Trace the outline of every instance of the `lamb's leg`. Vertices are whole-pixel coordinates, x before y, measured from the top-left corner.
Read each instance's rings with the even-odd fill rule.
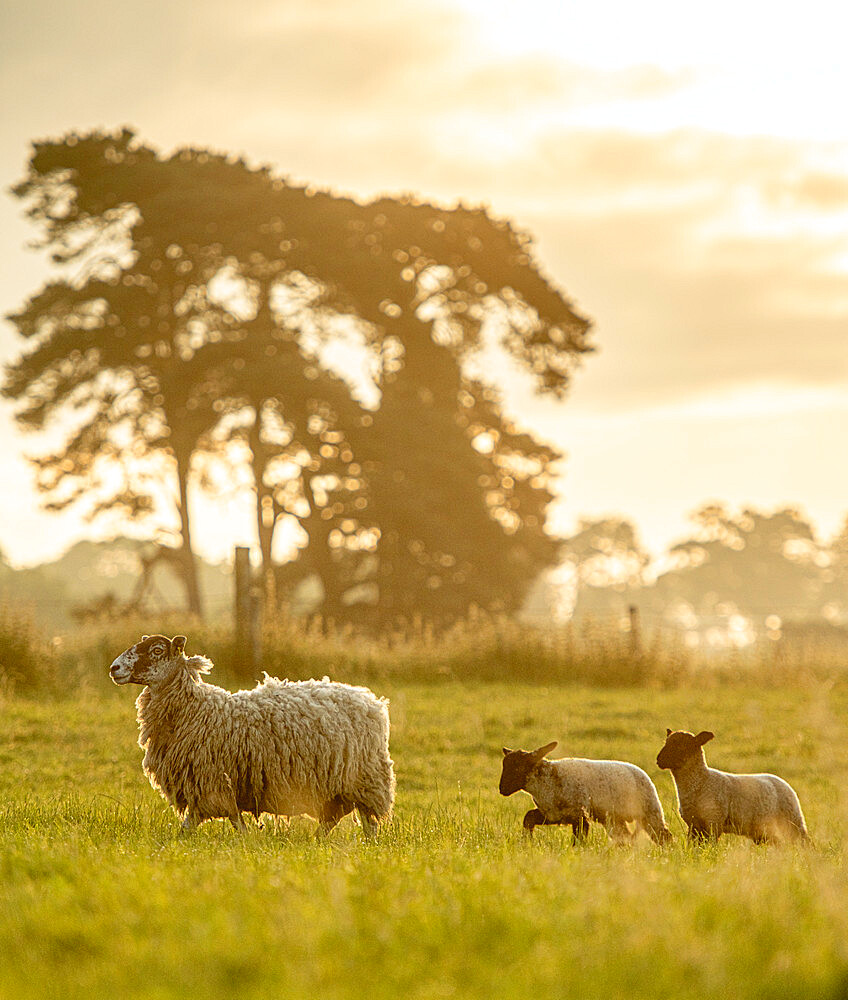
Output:
[[[534,828],[539,825],[570,825],[573,833],[574,842],[584,839],[589,830],[589,822],[586,816],[582,814],[573,820],[549,820],[539,808],[528,810],[523,819],[523,827],[526,834],[532,836]]]
[[[528,811],[523,818],[523,829],[527,835],[532,836],[533,832],[535,826],[548,824],[548,821],[543,813],[537,808]]]
[[[789,825],[789,835],[791,839],[810,844],[812,840],[806,828],[793,821]]]

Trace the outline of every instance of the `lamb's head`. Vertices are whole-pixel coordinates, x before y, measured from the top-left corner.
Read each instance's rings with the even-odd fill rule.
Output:
[[[115,683],[121,685],[129,683],[148,685],[162,679],[170,673],[176,660],[182,657],[187,640],[185,636],[178,635],[171,639],[163,635],[145,636],[118,656],[111,665],[110,676]]]
[[[673,771],[693,759],[704,761],[703,745],[714,738],[714,733],[705,730],[695,735],[686,731],[673,731],[667,728],[667,737],[664,745],[657,757],[657,765],[662,769],[669,769]]]
[[[558,745],[555,741],[530,752],[503,748],[502,772],[499,785],[499,790],[502,795],[507,796],[525,788],[527,779],[532,771],[546,755]]]

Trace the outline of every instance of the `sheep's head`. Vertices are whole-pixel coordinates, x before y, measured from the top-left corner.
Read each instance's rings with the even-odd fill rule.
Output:
[[[507,796],[525,788],[527,779],[531,772],[545,756],[557,746],[558,742],[554,741],[532,752],[503,748],[502,772],[499,785],[499,790],[502,795]]]
[[[121,685],[129,683],[148,685],[164,674],[175,659],[183,654],[187,640],[185,636],[179,635],[171,639],[163,635],[143,636],[140,641],[127,649],[114,660],[110,669],[110,676],[115,683]]]
[[[704,761],[703,745],[714,738],[714,733],[705,730],[695,735],[686,731],[673,731],[667,728],[667,738],[665,744],[657,756],[657,764],[659,768],[673,770],[683,765],[693,757]]]

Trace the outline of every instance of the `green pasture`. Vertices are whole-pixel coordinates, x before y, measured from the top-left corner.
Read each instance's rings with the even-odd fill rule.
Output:
[[[307,818],[238,834],[222,822],[208,823],[188,838],[141,773],[132,690],[112,688],[105,678],[73,696],[8,695],[0,704],[0,998],[233,998],[597,998],[839,998],[848,996],[848,880],[845,844],[848,827],[848,687],[841,682],[771,688],[758,685],[661,690],[466,683],[406,684],[394,678],[374,688],[391,698],[392,748],[398,779],[395,817],[375,842],[365,842],[351,818],[321,841]],[[676,840],[670,847],[611,845],[598,828],[581,847],[561,828],[539,829],[529,844],[520,831],[530,800],[523,792],[507,800],[497,794],[502,744],[527,748],[559,739],[556,753],[631,759],[655,780]],[[814,841],[813,848],[763,848],[733,837],[696,850],[686,843],[674,806],[672,780],[653,763],[667,726],[715,731],[709,762],[731,770],[776,770],[799,792]]]

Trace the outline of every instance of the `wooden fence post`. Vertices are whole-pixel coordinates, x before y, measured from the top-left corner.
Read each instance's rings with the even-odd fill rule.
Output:
[[[630,604],[628,609],[630,630],[630,651],[632,656],[639,656],[642,650],[641,627],[639,608],[635,605]]]

